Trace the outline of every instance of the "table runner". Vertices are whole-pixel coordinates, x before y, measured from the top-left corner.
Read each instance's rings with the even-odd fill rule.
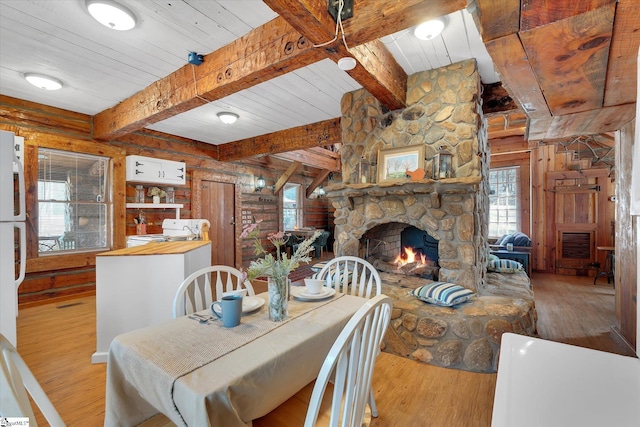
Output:
[[[173,385],[177,379],[223,356],[228,353],[249,343],[273,330],[306,313],[310,312],[343,296],[338,294],[333,298],[324,301],[310,302],[289,301],[289,316],[284,322],[274,322],[268,319],[268,311],[263,309],[252,315],[243,316],[241,325],[231,328],[224,328],[221,321],[216,321],[210,324],[202,324],[186,317],[126,334],[117,338],[127,342],[127,336],[135,336],[134,340],[121,348],[120,357],[123,363],[129,367],[128,372],[147,390],[166,390],[158,398],[162,403],[163,408],[156,408],[173,412],[178,416],[173,418],[183,419],[173,400]],[[264,294],[259,296],[266,300],[268,296]]]

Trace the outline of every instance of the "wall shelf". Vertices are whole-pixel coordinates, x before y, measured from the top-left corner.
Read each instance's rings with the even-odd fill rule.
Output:
[[[126,203],[126,208],[141,209],[176,209],[176,219],[180,219],[180,209],[183,208],[183,204],[177,204],[157,203],[159,204],[153,203]]]

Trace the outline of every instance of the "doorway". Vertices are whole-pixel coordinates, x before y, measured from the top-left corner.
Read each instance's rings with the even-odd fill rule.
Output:
[[[240,206],[238,186],[233,178],[212,173],[195,171],[193,175],[193,181],[192,185],[193,191],[192,199],[194,204],[192,217],[207,219],[210,223],[209,237],[211,241],[211,265],[225,265],[237,268],[241,263],[241,256],[237,254],[236,241],[237,230],[236,219],[236,211]]]

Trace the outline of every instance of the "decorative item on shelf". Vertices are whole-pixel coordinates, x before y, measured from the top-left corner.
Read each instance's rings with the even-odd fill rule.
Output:
[[[421,168],[419,168],[413,171],[406,171],[406,175],[410,178],[411,181],[419,181],[425,178],[425,170]]]
[[[358,178],[357,183],[368,183],[371,181],[370,176],[370,162],[363,156],[358,163]]]
[[[134,218],[134,221],[136,225],[136,234],[141,235],[147,234],[146,233],[146,220],[144,214],[144,212],[140,211],[139,210],[138,217]]]
[[[135,203],[145,203],[145,194],[144,187],[141,185],[136,185],[135,190]]]
[[[440,148],[433,160],[433,179],[442,179],[449,178],[453,177],[452,160],[452,153],[446,150],[444,146],[440,146]]]
[[[260,220],[254,223],[244,225],[241,239],[250,238],[254,239],[254,249],[257,256],[264,255],[264,257],[250,263],[247,274],[247,279],[251,281],[259,277],[267,277],[269,300],[268,307],[270,320],[277,322],[285,320],[288,316],[288,304],[290,281],[288,277],[290,272],[297,268],[301,262],[309,263],[312,259],[308,254],[315,249],[312,244],[322,232],[316,231],[313,236],[299,243],[296,250],[289,258],[283,248],[291,236],[281,231],[270,234],[266,238],[275,246],[275,256],[263,247],[260,235]]]
[[[175,192],[173,187],[167,187],[165,193],[166,191],[166,202],[167,204],[171,204],[175,203]]]
[[[406,171],[424,167],[425,151],[425,144],[412,145],[379,150],[378,155],[377,168],[378,184],[386,181],[403,180],[407,179]]]
[[[166,192],[160,188],[158,187],[150,187],[147,194],[153,198],[153,203],[155,204],[159,204],[160,202],[160,198],[162,197],[166,197]]]

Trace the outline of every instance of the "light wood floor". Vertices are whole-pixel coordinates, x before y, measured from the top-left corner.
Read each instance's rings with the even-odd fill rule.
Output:
[[[103,426],[106,364],[91,365],[91,356],[95,349],[95,297],[83,297],[59,303],[52,303],[20,309],[18,320],[18,349],[69,427]],[[452,369],[441,368],[382,353],[378,360],[373,385],[380,416],[371,422],[371,427],[402,426],[482,427],[490,425],[496,375],[471,373]],[[592,279],[549,275],[534,274],[533,282],[539,319],[538,324],[540,335],[544,338],[601,350],[624,354],[624,350],[609,336],[609,328],[615,324],[614,289],[604,281],[594,288]],[[304,418],[311,387],[309,386],[267,416],[253,422],[255,427],[282,427],[301,426]],[[172,425],[160,416],[147,423],[145,427]],[[38,414],[38,425],[47,424]]]

